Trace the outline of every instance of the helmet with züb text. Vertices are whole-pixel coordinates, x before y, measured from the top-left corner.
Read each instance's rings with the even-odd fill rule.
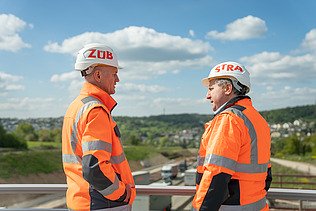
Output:
[[[106,65],[118,68],[120,68],[118,64],[118,60],[116,55],[113,50],[109,47],[103,44],[97,43],[92,43],[86,45],[78,52],[75,64],[75,70],[80,71],[84,71],[88,69],[89,67],[99,65]]]

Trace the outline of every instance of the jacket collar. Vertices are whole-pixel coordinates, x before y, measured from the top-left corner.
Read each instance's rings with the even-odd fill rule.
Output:
[[[219,109],[214,112],[214,116],[215,116],[223,111],[228,108],[236,104],[237,104],[237,102],[242,100],[244,99],[248,99],[248,100],[252,99],[250,97],[245,95],[240,95],[242,96],[237,96],[231,99],[220,107]]]
[[[85,82],[83,85],[82,90],[81,88],[80,94],[92,96],[97,98],[102,101],[102,103],[110,110],[108,111],[112,111],[117,104],[117,102],[107,93],[101,89],[94,85],[88,82]]]

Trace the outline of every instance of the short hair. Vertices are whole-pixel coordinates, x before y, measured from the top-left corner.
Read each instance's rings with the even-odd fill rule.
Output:
[[[241,90],[238,90],[233,84],[232,80],[229,78],[218,78],[214,80],[216,81],[215,82],[221,87],[228,84],[231,84],[233,88],[233,93],[237,95],[245,95],[247,93],[248,87],[247,87],[239,82],[239,81],[237,82],[238,84],[241,88]]]

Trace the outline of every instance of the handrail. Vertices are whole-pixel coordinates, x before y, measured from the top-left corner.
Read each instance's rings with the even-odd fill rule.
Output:
[[[0,194],[15,194],[26,193],[39,194],[52,193],[65,192],[67,188],[67,185],[65,184],[0,184]]]
[[[43,193],[50,193],[65,192],[67,188],[67,184],[0,184],[0,195],[3,194],[31,193],[36,194]],[[137,194],[142,195],[183,195],[181,196],[190,195],[195,195],[195,186],[168,186],[136,185]],[[302,200],[316,201],[316,190],[289,189],[272,188],[268,191],[267,198],[274,199]]]

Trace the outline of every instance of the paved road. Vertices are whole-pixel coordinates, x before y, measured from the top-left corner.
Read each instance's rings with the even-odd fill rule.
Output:
[[[302,162],[298,162],[285,160],[281,159],[273,158],[271,158],[271,161],[284,166],[289,167],[298,171],[310,174],[311,175],[315,175],[316,177],[316,166],[314,165]]]

